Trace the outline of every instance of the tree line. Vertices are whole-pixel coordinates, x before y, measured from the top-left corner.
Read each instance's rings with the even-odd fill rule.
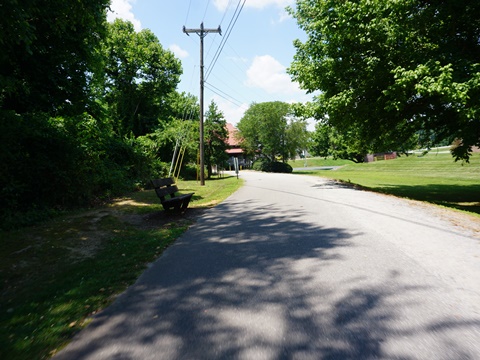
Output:
[[[407,150],[417,146],[428,147],[442,143],[453,144],[452,153],[456,160],[469,160],[474,146],[480,146],[480,5],[477,0],[448,0],[438,1],[416,0],[350,0],[340,1],[318,0],[297,0],[295,8],[289,8],[290,13],[307,35],[306,42],[295,41],[296,53],[288,71],[304,90],[319,93],[312,102],[303,108],[303,113],[318,120],[313,146],[313,152],[358,160],[368,152],[398,151]]]
[[[117,19],[112,23],[106,22],[107,0],[85,0],[72,2],[56,1],[43,2],[6,0],[1,7],[2,15],[0,37],[0,161],[2,168],[0,175],[0,224],[6,228],[47,216],[53,212],[76,206],[87,206],[145,185],[153,177],[165,176],[178,138],[182,136],[191,152],[186,154],[194,159],[196,152],[194,138],[197,130],[198,102],[194,96],[176,91],[182,70],[180,61],[168,50],[164,49],[154,34],[147,29],[136,32],[130,22]]]
[[[0,226],[7,227],[73,206],[87,206],[145,185],[151,178],[166,176],[175,147],[182,146],[185,152],[185,163],[195,164],[198,150],[198,101],[195,96],[176,91],[182,71],[181,62],[147,29],[136,32],[130,22],[117,19],[112,24],[105,21],[109,0],[52,1],[46,2],[5,0],[0,7],[0,165]],[[480,3],[476,1],[370,0],[353,1],[297,0],[290,13],[308,36],[305,42],[295,41],[296,53],[287,72],[307,91],[316,94],[313,101],[304,105],[289,105],[281,102],[253,103],[238,124],[240,139],[245,150],[251,157],[261,157],[268,163],[282,163],[308,145],[313,154],[346,158],[359,162],[367,152],[400,151],[419,146],[455,143],[452,153],[456,160],[469,160],[473,146],[480,146]],[[212,175],[213,164],[225,161],[225,118],[213,101],[205,115],[205,150],[208,175]],[[306,118],[317,119],[316,130],[310,140],[306,129]],[[195,175],[195,166],[182,168],[184,176]]]
[[[182,177],[195,179],[199,131],[199,105],[196,96],[176,91],[182,72],[181,63],[171,51],[163,48],[158,38],[148,28],[137,32],[130,22],[118,19],[111,23],[106,22],[106,14],[109,4],[109,0],[85,0],[70,2],[55,0],[44,3],[32,0],[19,3],[14,0],[6,0],[0,8],[2,17],[0,25],[0,148],[0,228],[8,228],[31,223],[68,208],[91,205],[148,185],[150,179],[168,175],[173,154],[177,151],[183,153]],[[208,177],[212,177],[213,165],[226,162],[227,133],[224,115],[212,100],[205,115],[205,157]],[[274,154],[265,143],[269,155]]]

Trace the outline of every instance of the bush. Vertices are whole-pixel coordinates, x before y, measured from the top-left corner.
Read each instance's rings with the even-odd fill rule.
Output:
[[[293,169],[289,164],[281,162],[274,162],[263,159],[258,159],[260,160],[255,161],[252,167],[253,170],[266,172],[283,173],[292,173]]]
[[[155,152],[146,150],[146,145],[135,139],[122,139],[115,136],[107,124],[97,120],[86,114],[69,118],[52,118],[46,114],[18,114],[14,112],[0,110],[1,125],[0,138],[0,161],[2,168],[0,175],[0,229],[12,228],[27,225],[64,209],[89,205],[133,190],[148,183],[151,178],[164,177],[168,167],[159,160]]]
[[[184,164],[186,165],[182,166],[180,173],[180,177],[184,180],[195,180],[198,178],[197,175],[197,165],[195,164]]]

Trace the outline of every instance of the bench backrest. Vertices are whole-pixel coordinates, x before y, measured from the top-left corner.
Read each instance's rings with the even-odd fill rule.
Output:
[[[174,183],[174,182],[173,178],[164,178],[160,179],[157,179],[151,180],[152,184],[155,189],[167,186],[173,185]]]
[[[176,192],[178,192],[178,190],[177,186],[173,185],[174,186],[169,186],[155,189],[157,196],[164,200],[165,196],[170,195],[170,197],[174,197]]]

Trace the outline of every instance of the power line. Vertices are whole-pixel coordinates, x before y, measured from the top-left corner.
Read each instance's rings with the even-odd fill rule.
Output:
[[[206,77],[207,79],[213,69],[214,66],[219,57],[225,43],[228,39],[233,28],[232,23],[232,22],[236,21],[235,16],[240,14],[242,7],[243,9],[243,4],[239,11],[241,0],[239,0],[239,1],[225,33],[227,35],[222,38],[222,39],[212,59],[211,63],[208,68]],[[238,15],[237,18],[238,20]]]
[[[209,83],[205,82],[205,85],[208,89],[224,99],[228,101],[238,107],[244,106],[242,105],[244,104],[240,101],[234,98],[220,89]]]
[[[202,21],[202,23],[205,19],[206,15],[210,2],[210,0],[208,0],[205,10]]]
[[[184,23],[187,24],[188,19],[191,6],[192,0],[189,1],[189,6],[188,6],[186,18]]]
[[[223,37],[221,42],[214,56],[211,64],[208,68],[206,76],[207,80],[214,67],[232,31],[245,4],[246,0],[244,0],[240,8],[239,10],[239,8],[241,0],[238,1],[237,8],[236,8],[228,27],[227,28],[226,32],[226,36]],[[233,24],[232,26],[232,22],[233,20]]]
[[[247,102],[247,104],[250,100],[248,99],[242,94],[235,89],[231,87],[228,83],[214,73],[212,73],[213,78],[215,79],[223,85],[222,88],[225,87],[231,94],[232,92],[236,95],[237,99],[240,98],[244,101],[242,102]],[[240,83],[242,82],[234,75],[235,74],[230,73],[229,72],[229,76]],[[223,67],[225,71],[230,72],[226,68],[222,66]]]
[[[229,1],[225,10],[221,21],[220,22],[220,27],[223,23],[223,21],[228,11],[233,0],[229,0]]]

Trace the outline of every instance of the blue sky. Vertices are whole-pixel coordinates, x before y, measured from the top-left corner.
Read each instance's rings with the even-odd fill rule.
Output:
[[[148,28],[157,36],[163,47],[172,50],[182,62],[183,74],[178,89],[199,97],[200,38],[195,34],[186,35],[182,30],[184,25],[190,29],[199,28],[203,21],[205,28],[222,28],[222,35],[211,33],[206,36],[204,42],[204,59],[206,79],[205,94],[205,109],[213,98],[228,121],[236,125],[252,102],[278,101],[291,102],[303,102],[311,100],[311,95],[307,95],[294,83],[286,73],[295,53],[293,39],[305,40],[306,36],[298,27],[295,20],[287,15],[284,7],[295,5],[293,0],[112,0],[111,7],[113,13],[109,13],[108,20],[118,17],[132,21],[137,30]],[[216,62],[212,66],[214,57],[223,40],[224,44]],[[234,17],[236,8],[243,5],[236,22]]]

